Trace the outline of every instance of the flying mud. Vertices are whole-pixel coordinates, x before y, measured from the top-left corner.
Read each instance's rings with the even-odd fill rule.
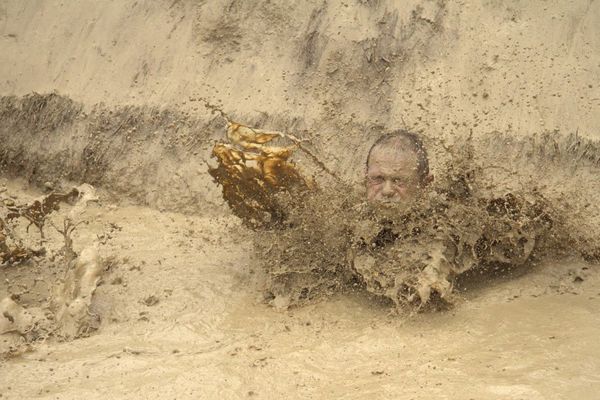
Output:
[[[400,310],[447,309],[455,300],[454,287],[467,285],[470,276],[485,275],[493,283],[493,276],[526,269],[534,262],[567,255],[577,255],[592,263],[600,260],[599,232],[586,224],[597,215],[591,201],[597,186],[573,178],[599,170],[600,152],[596,143],[583,140],[575,135],[565,138],[549,135],[527,142],[505,137],[504,145],[494,145],[468,137],[444,147],[447,161],[435,183],[416,203],[407,206],[370,204],[365,201],[365,193],[339,181],[327,183],[320,188],[302,177],[295,164],[288,160],[298,145],[279,147],[265,145],[276,139],[290,139],[289,135],[261,131],[228,121],[227,143],[218,142],[212,151],[219,164],[208,171],[223,188],[223,196],[235,214],[256,230],[255,242],[259,260],[268,273],[267,300],[280,309],[308,302],[339,291],[363,289],[377,296],[385,297]],[[537,156],[538,175],[528,175],[532,171],[497,167],[505,164],[499,156],[501,146],[507,151],[510,143],[522,153],[512,154],[513,158]],[[570,185],[580,184],[584,190],[574,191],[569,198],[556,198],[547,186],[555,179],[571,180]],[[559,168],[568,166],[569,175]],[[493,147],[497,155],[489,152]]]

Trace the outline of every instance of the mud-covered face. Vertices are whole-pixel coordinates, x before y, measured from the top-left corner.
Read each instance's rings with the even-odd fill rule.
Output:
[[[398,151],[398,148],[394,146],[381,146],[373,149],[370,156],[368,166],[366,180],[368,202],[398,203],[403,202],[409,202],[414,200],[420,189],[420,182],[418,170],[418,162],[417,155],[412,150],[404,150]]]

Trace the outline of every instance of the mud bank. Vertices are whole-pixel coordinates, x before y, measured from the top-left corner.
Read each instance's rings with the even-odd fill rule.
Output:
[[[23,97],[5,96],[0,99],[0,134],[3,144],[0,150],[0,172],[22,178],[41,187],[44,183],[87,182],[105,189],[116,197],[128,197],[141,204],[172,210],[203,213],[223,210],[221,197],[207,172],[213,143],[225,136],[225,120],[205,105],[210,104],[205,98],[192,99],[199,109],[193,113],[177,108],[162,108],[146,106],[109,106],[99,103],[87,112],[83,104],[61,95],[32,93]],[[499,192],[528,184],[540,177],[546,184],[546,192],[562,187],[558,180],[574,188],[579,184],[596,188],[596,180],[582,166],[598,167],[599,160],[598,143],[577,131],[509,134],[505,132],[491,132],[474,137],[472,131],[443,136],[428,130],[421,132],[430,153],[432,172],[442,177],[448,168],[449,159],[458,157],[466,137],[471,137],[472,155],[483,172],[480,178],[492,180]],[[301,138],[325,166],[351,185],[360,186],[368,147],[377,137],[391,129],[381,125],[349,123],[338,134],[347,139],[347,145],[357,144],[350,156],[343,148],[322,137],[319,128],[330,129],[327,125],[308,126],[306,120],[275,113],[250,116],[238,112],[227,116],[256,127],[292,133]],[[319,166],[300,152],[294,157],[306,175],[313,175],[316,179],[327,178]],[[564,168],[569,168],[577,183],[567,178]]]
[[[214,202],[210,195],[214,192],[209,186],[204,161],[207,157],[207,144],[215,129],[215,124],[211,118],[201,119],[193,118],[181,112],[144,107],[123,107],[115,109],[100,105],[87,112],[83,111],[82,105],[62,96],[54,94],[44,95],[32,94],[22,98],[4,97],[0,102],[2,125],[0,134],[3,145],[0,151],[0,167],[3,173],[25,178],[32,184],[42,186],[47,182],[56,186],[69,182],[87,182],[105,188],[116,197],[130,198],[139,203],[161,208],[185,210],[189,212],[200,212]]]
[[[350,123],[383,125],[389,128],[403,126],[443,134],[473,128],[475,135],[492,131],[527,133],[559,130],[566,133],[578,128],[583,135],[597,137],[600,96],[600,36],[599,32],[600,4],[594,1],[506,2],[481,0],[462,2],[432,0],[310,1],[305,2],[261,0],[252,4],[237,0],[140,2],[133,0],[85,1],[67,5],[58,0],[25,2],[6,0],[0,2],[0,50],[8,61],[0,65],[0,94],[21,96],[34,91],[45,93],[56,90],[91,107],[96,104],[182,107],[193,112],[196,107],[189,98],[205,97],[223,105],[225,110],[255,117],[265,112],[305,118],[327,143],[357,148],[361,138],[338,134]]]

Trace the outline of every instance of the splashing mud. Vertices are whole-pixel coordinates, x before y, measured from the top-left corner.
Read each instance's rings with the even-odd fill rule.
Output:
[[[64,273],[56,279],[51,279],[46,270],[39,279],[53,288],[45,294],[24,285],[25,293],[37,291],[39,297],[25,306],[20,303],[20,295],[13,293],[0,300],[0,335],[4,336],[0,344],[0,358],[17,354],[34,342],[45,340],[51,336],[63,339],[72,339],[88,335],[99,327],[99,316],[91,311],[92,298],[104,270],[103,265],[98,256],[98,243],[84,248],[78,256],[73,249],[72,235],[78,225],[87,222],[81,218],[89,202],[98,200],[95,189],[87,183],[71,189],[67,194],[53,192],[24,205],[7,207],[7,215],[0,218],[2,228],[0,238],[0,268],[7,269],[28,263],[49,270],[56,259],[63,264]],[[44,230],[46,223],[50,225],[62,236],[63,244],[62,248],[50,257],[46,258],[48,244]],[[72,203],[72,207],[62,221],[62,227],[56,225],[51,218],[60,208],[61,202]],[[27,227],[20,226],[18,221],[25,221],[39,229],[39,238],[34,238]],[[39,246],[37,250],[29,249],[34,242]]]
[[[209,174],[223,187],[223,197],[236,215],[251,226],[274,225],[283,222],[282,206],[277,203],[274,193],[285,191],[294,187],[307,189],[309,185],[296,169],[294,164],[287,161],[298,145],[278,147],[265,145],[275,139],[285,135],[275,132],[266,132],[228,121],[227,128],[227,137],[230,143],[218,143],[214,146],[212,155],[218,160],[218,167],[209,169]]]
[[[575,135],[563,138],[555,134],[532,138],[526,141],[500,135],[476,141],[470,136],[445,147],[447,154],[443,172],[415,203],[408,205],[374,205],[366,202],[364,193],[338,182],[318,189],[310,189],[289,180],[287,185],[272,186],[264,173],[253,181],[256,188],[261,188],[261,197],[256,196],[257,190],[220,176],[213,175],[224,188],[223,195],[237,215],[255,227],[268,228],[256,232],[255,247],[270,277],[266,297],[275,306],[284,308],[306,302],[340,290],[360,287],[375,295],[389,299],[399,309],[445,308],[454,302],[453,287],[464,284],[475,274],[496,275],[526,267],[536,260],[567,254],[575,254],[589,261],[600,261],[599,232],[584,222],[594,215],[590,200],[597,188],[584,180],[600,164],[600,152],[596,143],[583,140]],[[568,179],[571,185],[580,184],[584,190],[572,191],[569,197],[555,192],[556,180]],[[257,225],[253,216],[260,214],[263,198],[268,199],[269,213],[279,218],[268,220],[268,224]],[[246,158],[240,152],[233,168],[237,173],[256,170],[246,164]],[[288,176],[294,165],[289,163],[280,171],[274,167],[269,176]],[[540,170],[527,169],[517,162],[526,159]],[[221,171],[229,162],[215,151]],[[245,209],[240,212],[240,198],[252,199],[243,203]],[[254,207],[257,212],[253,214],[245,210]],[[512,157],[511,163],[506,163],[507,154]]]

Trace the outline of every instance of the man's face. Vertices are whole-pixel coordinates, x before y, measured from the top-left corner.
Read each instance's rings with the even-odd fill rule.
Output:
[[[375,147],[371,152],[368,167],[366,181],[368,202],[394,203],[407,202],[414,200],[420,189],[420,181],[418,171],[418,161],[417,156],[414,151],[400,148],[392,144]]]

